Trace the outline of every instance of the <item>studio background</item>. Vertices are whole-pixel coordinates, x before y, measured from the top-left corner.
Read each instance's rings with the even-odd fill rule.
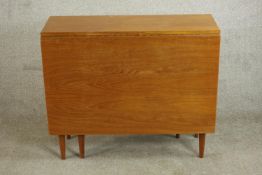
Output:
[[[249,1],[245,0],[217,1],[201,0],[197,1],[169,0],[76,0],[69,1],[63,0],[40,0],[36,1],[30,0],[0,0],[0,151],[0,174],[79,174],[83,173],[96,174],[203,174],[262,174],[262,40],[262,1],[258,0]],[[40,44],[40,32],[49,16],[84,15],[134,15],[167,14],[208,14],[213,15],[221,30],[221,42],[218,103],[216,133],[207,136],[206,145],[206,156],[201,160],[197,158],[198,146],[198,141],[190,135],[182,135],[179,140],[166,135],[142,136],[86,136],[86,157],[83,161],[74,155],[78,153],[76,137],[68,141],[67,160],[62,162],[59,157],[59,150],[56,137],[48,136]]]

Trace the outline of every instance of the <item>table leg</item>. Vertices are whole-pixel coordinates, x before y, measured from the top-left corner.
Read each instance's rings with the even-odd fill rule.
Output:
[[[65,135],[59,135],[59,144],[60,148],[61,158],[63,161],[65,158]]]
[[[176,134],[176,138],[180,138],[180,134]]]
[[[85,136],[83,135],[78,135],[79,150],[80,154],[80,158],[84,158],[85,150]]]
[[[205,138],[206,134],[199,134],[199,157],[202,158],[204,157],[205,141]]]

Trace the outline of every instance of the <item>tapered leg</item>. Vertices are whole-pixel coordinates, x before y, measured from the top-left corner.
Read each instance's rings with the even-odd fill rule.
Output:
[[[176,138],[180,138],[180,134],[176,134]]]
[[[83,135],[78,135],[79,150],[80,154],[80,158],[84,158],[85,150],[85,136]]]
[[[67,135],[67,139],[71,139],[71,135]]]
[[[60,147],[61,159],[64,160],[65,158],[65,135],[59,135],[59,143]]]
[[[198,138],[198,134],[194,134],[194,137],[197,138]]]
[[[206,134],[199,134],[199,157],[202,158],[204,157],[205,141],[205,138]]]

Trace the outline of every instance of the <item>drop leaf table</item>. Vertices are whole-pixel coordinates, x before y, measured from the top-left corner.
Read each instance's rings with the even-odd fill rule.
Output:
[[[180,134],[197,134],[199,138],[199,157],[204,157],[205,133],[213,133],[215,129],[220,39],[220,31],[211,15],[151,15],[147,16],[53,16],[49,18],[41,33],[41,45],[49,134],[58,136],[61,154],[61,158],[65,160],[65,136],[78,135],[80,157],[84,158],[84,136],[94,134],[175,134],[178,139]]]

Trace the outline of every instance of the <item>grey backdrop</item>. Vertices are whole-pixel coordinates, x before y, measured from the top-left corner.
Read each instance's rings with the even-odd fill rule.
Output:
[[[194,1],[190,0],[101,0],[73,0],[69,1],[47,0],[0,0],[0,149],[0,174],[8,172],[12,174],[45,173],[50,169],[54,174],[61,172],[68,175],[72,171],[80,173],[87,172],[94,174],[114,173],[147,174],[161,173],[168,174],[240,174],[262,174],[262,125],[262,0],[219,0],[215,1],[207,0]],[[217,117],[217,133],[207,138],[207,157],[201,161],[196,158],[197,150],[197,141],[189,136],[182,136],[181,143],[173,139],[159,136],[132,136],[124,137],[104,136],[87,138],[86,150],[89,154],[85,160],[79,161],[76,155],[78,151],[75,138],[69,144],[68,159],[66,163],[59,160],[56,138],[48,136],[43,84],[41,55],[40,48],[40,32],[48,17],[54,15],[116,15],[149,14],[198,14],[208,13],[212,14],[221,28],[221,49],[219,81],[219,95]],[[94,155],[90,155],[93,151]]]

